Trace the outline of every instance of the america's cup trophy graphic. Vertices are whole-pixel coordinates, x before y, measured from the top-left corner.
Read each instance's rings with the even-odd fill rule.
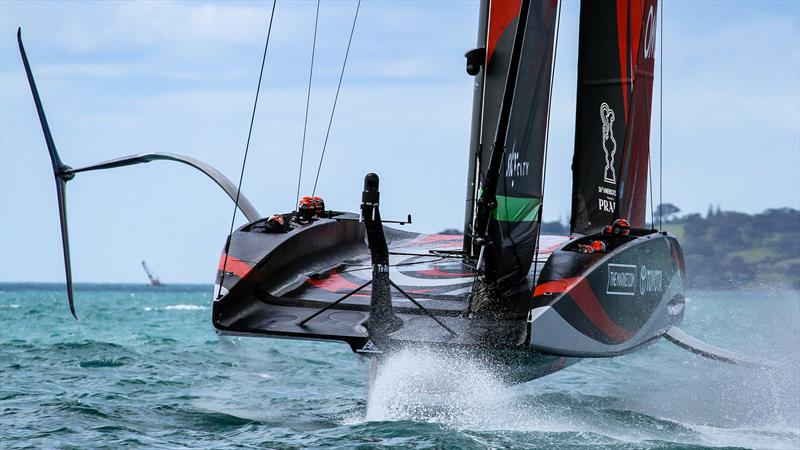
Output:
[[[609,183],[616,184],[616,175],[614,165],[614,156],[616,152],[616,141],[613,134],[613,125],[615,118],[615,114],[608,104],[603,102],[600,107],[600,114],[602,122],[602,141],[605,158],[604,181]]]

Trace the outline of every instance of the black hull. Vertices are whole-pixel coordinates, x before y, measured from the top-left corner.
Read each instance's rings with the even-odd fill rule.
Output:
[[[303,324],[302,321],[361,285],[372,276],[363,222],[353,221],[354,215],[343,215],[333,219],[322,219],[283,234],[258,232],[257,222],[237,230],[231,239],[227,264],[222,257],[217,279],[218,291],[223,294],[213,305],[213,324],[220,333],[264,337],[324,340],[346,342],[353,351],[368,356],[378,356],[406,346],[424,345],[477,354],[511,381],[520,382],[537,378],[577,362],[580,358],[613,356],[631,351],[660,336],[681,319],[683,292],[682,255],[676,239],[663,234],[640,231],[638,236],[624,237],[601,236],[607,240],[615,239],[609,253],[587,255],[574,251],[578,244],[590,238],[543,237],[539,260],[548,260],[538,274],[532,269],[527,281],[506,298],[509,314],[475,318],[464,315],[475,274],[470,262],[452,254],[462,247],[462,236],[424,235],[385,228],[391,259],[390,278],[456,333],[452,334],[398,292],[392,292],[392,308],[402,324],[386,338],[372,339],[364,326],[370,314],[369,286]],[[622,279],[625,292],[606,289],[610,278],[621,266],[637,273],[632,286],[625,285],[632,277]],[[655,271],[662,271],[658,285],[654,284]],[[640,267],[645,267],[644,278],[639,277]],[[642,291],[640,279],[646,283]]]
[[[532,310],[531,345],[536,350],[564,355],[577,355],[585,357],[604,357],[625,354],[663,335],[682,320],[684,307],[684,271],[682,250],[676,239],[665,233],[638,230],[638,236],[628,237],[593,235],[572,241],[561,250],[553,253],[544,267],[535,291]],[[600,238],[610,245],[608,253],[583,254],[575,251],[578,245]]]

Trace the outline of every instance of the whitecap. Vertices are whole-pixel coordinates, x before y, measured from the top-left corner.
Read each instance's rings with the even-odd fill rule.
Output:
[[[208,306],[187,304],[178,304],[176,305],[170,305],[163,307],[144,307],[144,311],[150,312],[151,311],[173,310],[186,311],[206,310],[210,308]]]
[[[163,309],[168,310],[206,310],[209,308],[206,306],[199,305],[183,304],[180,304],[176,305],[170,305],[163,308]]]

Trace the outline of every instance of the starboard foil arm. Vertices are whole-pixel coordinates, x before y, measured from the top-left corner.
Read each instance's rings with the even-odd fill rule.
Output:
[[[768,361],[744,355],[734,352],[719,348],[701,341],[693,337],[682,330],[673,326],[663,335],[667,340],[680,347],[698,355],[714,360],[728,363],[760,368],[769,368],[774,367],[774,364]]]
[[[179,162],[190,166],[204,173],[223,189],[230,198],[235,201],[249,221],[255,221],[261,217],[247,198],[243,194],[239,193],[237,187],[227,178],[211,166],[193,158],[172,153],[146,153],[118,158],[88,166],[75,169],[63,163],[58,153],[46,116],[21,37],[21,28],[18,28],[17,37],[19,50],[23,63],[52,165],[55,181],[58,204],[68,301],[71,314],[77,319],[74,303],[74,298],[71,271],[71,264],[66,207],[66,182],[74,178],[77,173],[121,167],[149,162],[156,160],[167,160]]]
[[[233,201],[237,201],[237,186],[215,168],[199,160],[188,156],[167,152],[153,152],[126,156],[75,169],[66,167],[61,172],[61,176],[73,177],[76,173],[116,168],[145,163],[158,160],[173,161],[185,164],[198,170],[214,181]],[[250,222],[260,219],[260,215],[252,204],[243,194],[239,192],[237,206]]]

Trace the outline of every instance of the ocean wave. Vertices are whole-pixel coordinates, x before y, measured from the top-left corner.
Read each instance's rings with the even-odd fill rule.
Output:
[[[152,311],[171,310],[191,311],[202,310],[208,310],[210,307],[202,305],[182,304],[178,304],[176,305],[170,305],[163,307],[144,307],[144,310],[148,312]]]
[[[109,358],[93,359],[79,362],[79,366],[85,368],[95,368],[114,367],[118,367],[122,366],[131,361],[131,358],[121,357],[123,358]]]
[[[17,309],[21,306],[17,304],[6,304],[4,305],[0,305],[0,309]]]
[[[183,304],[179,304],[177,305],[170,305],[165,307],[164,309],[169,310],[206,310],[210,308],[207,306],[197,305]]]

